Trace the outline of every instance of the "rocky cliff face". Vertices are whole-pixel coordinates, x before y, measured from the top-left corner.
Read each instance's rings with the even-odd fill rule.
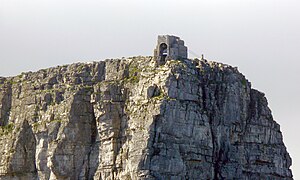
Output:
[[[273,119],[264,94],[251,88],[250,84],[237,69],[223,64],[197,60],[169,61],[164,65],[157,67],[152,57],[137,57],[133,58],[110,60],[85,64],[81,63],[41,70],[33,73],[24,73],[16,77],[0,78],[0,179],[120,179],[124,180],[149,179],[174,180],[193,179],[292,179],[292,174],[290,169],[291,159],[284,146],[279,126]]]

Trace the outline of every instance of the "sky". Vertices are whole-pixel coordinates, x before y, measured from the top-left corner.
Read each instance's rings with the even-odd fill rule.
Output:
[[[253,87],[265,93],[275,120],[281,125],[285,144],[293,160],[292,170],[295,179],[300,179],[300,144],[298,139],[300,135],[299,107],[300,95],[299,67],[300,63],[300,20],[300,0],[144,0],[16,0],[0,0],[0,76],[12,76],[28,71],[35,71],[39,69],[78,62],[86,62],[103,60],[109,58],[116,58],[143,55],[152,55],[156,42],[157,34],[167,34],[180,36],[192,52],[199,55],[204,54],[204,58],[236,66],[252,83]],[[196,57],[190,53],[191,58]]]

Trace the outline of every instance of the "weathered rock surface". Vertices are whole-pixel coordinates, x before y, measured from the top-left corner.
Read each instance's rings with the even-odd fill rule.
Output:
[[[159,179],[163,180],[198,179],[292,179],[292,174],[290,169],[291,159],[283,143],[280,127],[273,119],[264,94],[251,88],[250,84],[236,68],[219,63],[196,60],[169,61],[164,65],[157,67],[152,57],[137,57],[133,58],[109,60],[84,64],[80,63],[21,74],[15,77],[0,78],[0,179],[125,179]]]

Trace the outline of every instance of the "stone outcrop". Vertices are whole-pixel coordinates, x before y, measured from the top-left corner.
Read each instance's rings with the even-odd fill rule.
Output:
[[[80,63],[41,70],[37,72],[27,72],[15,77],[0,78],[0,179],[120,179],[125,180],[148,179],[175,180],[188,179],[292,179],[291,167],[291,159],[284,145],[279,125],[273,119],[264,94],[251,88],[251,84],[237,69],[224,64],[202,60],[171,60],[158,67],[153,57],[136,57],[132,58],[109,60],[90,63]]]

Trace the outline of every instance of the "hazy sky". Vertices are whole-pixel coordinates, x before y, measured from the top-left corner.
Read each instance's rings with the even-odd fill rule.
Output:
[[[186,43],[189,49],[198,54],[204,54],[207,59],[214,60],[236,66],[252,83],[253,87],[265,93],[267,97],[275,119],[280,124],[284,137],[284,141],[293,160],[292,168],[295,179],[300,179],[300,123],[299,119],[300,85],[299,76],[300,54],[300,0],[125,0],[8,0],[0,0],[0,76],[16,75],[24,71],[32,71],[53,66],[82,61],[102,60],[108,58],[139,55],[152,55],[158,34],[172,34],[180,36]]]

